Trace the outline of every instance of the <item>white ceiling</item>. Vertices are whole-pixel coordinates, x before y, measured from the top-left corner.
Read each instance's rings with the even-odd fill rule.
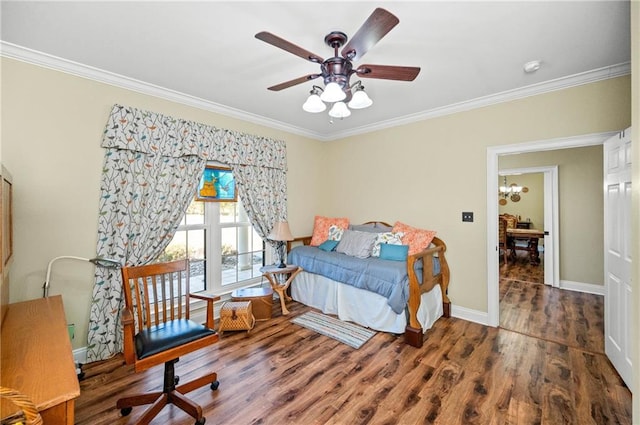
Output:
[[[133,87],[153,91],[201,107],[322,140],[329,140],[510,98],[514,98],[630,72],[630,18],[628,1],[506,2],[415,2],[247,2],[243,1],[155,2],[111,2],[1,1],[2,54]],[[313,84],[320,84],[320,79],[277,92],[267,91],[267,87],[318,71],[319,66],[254,38],[259,31],[269,31],[321,57],[328,58],[334,53],[323,41],[326,34],[337,29],[352,37],[376,7],[383,7],[397,16],[401,22],[365,55],[357,64],[417,66],[423,68],[414,82],[361,79],[374,103],[369,109],[353,111],[351,117],[331,123],[326,113],[310,114],[300,108]],[[532,75],[523,72],[523,63],[541,59],[542,67]]]

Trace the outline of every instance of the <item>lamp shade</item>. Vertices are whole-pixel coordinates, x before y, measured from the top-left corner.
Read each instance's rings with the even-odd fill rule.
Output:
[[[353,95],[352,99],[348,104],[349,108],[356,109],[362,109],[371,106],[373,102],[366,93],[366,92],[362,90],[357,90]]]
[[[332,82],[328,83],[320,96],[320,98],[322,101],[331,103],[341,101],[346,98],[346,94],[338,83]]]
[[[294,239],[292,235],[287,221],[281,221],[275,223],[273,228],[267,238],[274,241],[290,241]]]
[[[333,105],[333,106],[329,112],[329,116],[336,118],[343,118],[347,117],[351,115],[351,111],[348,109],[347,105],[343,102],[338,102]]]
[[[318,113],[326,110],[326,105],[321,99],[319,95],[315,94],[311,94],[303,105],[302,107],[304,111],[312,113]]]

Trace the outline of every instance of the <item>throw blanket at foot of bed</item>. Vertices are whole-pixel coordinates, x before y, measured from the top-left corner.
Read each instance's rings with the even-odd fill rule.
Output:
[[[445,317],[450,317],[450,302],[447,295],[449,280],[449,268],[445,257],[446,245],[441,239],[434,237],[430,247],[415,254],[408,255],[406,262],[384,260],[376,257],[356,258],[335,251],[327,252],[316,247],[308,246],[312,237],[302,237],[288,243],[288,262],[302,267],[306,272],[320,275],[341,283],[378,294],[387,299],[387,304],[395,314],[402,314],[406,309],[407,317],[405,331],[405,341],[412,346],[421,347],[423,342],[423,328],[418,319],[418,311],[421,305],[421,296],[439,285],[442,296],[442,310]],[[296,243],[305,245],[290,249]],[[359,323],[364,326],[369,326],[369,323]],[[375,222],[387,226],[387,223]],[[352,304],[358,300],[351,300]]]

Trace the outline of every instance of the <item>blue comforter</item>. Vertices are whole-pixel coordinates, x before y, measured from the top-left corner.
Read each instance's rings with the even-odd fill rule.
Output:
[[[374,292],[385,297],[390,308],[397,314],[403,313],[409,297],[407,266],[406,261],[393,261],[372,257],[362,259],[335,252],[327,252],[311,246],[298,246],[289,251],[287,263],[298,265],[308,272],[322,275],[336,281]],[[417,261],[415,268],[418,281],[422,282],[422,262]],[[439,263],[434,256],[434,274],[439,273]]]

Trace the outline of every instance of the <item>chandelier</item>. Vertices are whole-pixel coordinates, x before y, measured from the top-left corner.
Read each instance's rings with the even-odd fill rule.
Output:
[[[505,175],[503,178],[503,185],[499,187],[499,197],[500,195],[499,204],[502,205],[507,205],[507,199],[509,199],[513,202],[519,202],[521,198],[521,193],[526,193],[529,188],[520,186],[515,183],[513,183],[510,185],[507,184],[507,178]]]
[[[310,95],[302,107],[306,112],[315,113],[324,112],[327,108],[326,103],[334,103],[328,113],[332,118],[345,118],[351,115],[351,109],[363,109],[370,106],[374,103],[365,92],[361,81],[356,82],[350,86],[345,83],[342,87],[338,82],[330,81],[324,88],[314,85],[310,91]],[[345,101],[349,95],[351,98],[346,104]]]

